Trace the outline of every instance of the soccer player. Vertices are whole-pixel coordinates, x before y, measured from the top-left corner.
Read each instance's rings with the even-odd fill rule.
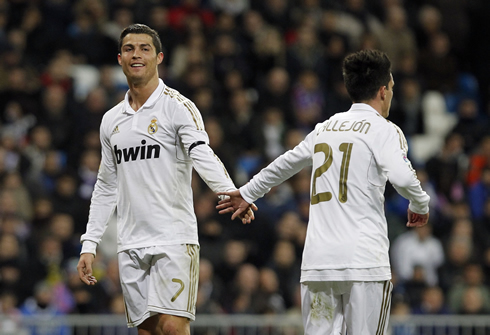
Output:
[[[218,194],[231,196],[219,202],[220,214],[233,212],[232,218],[236,217],[254,201],[279,184],[307,166],[312,166],[310,216],[302,261],[301,272],[302,315],[306,335],[326,334],[378,335],[386,333],[390,308],[392,284],[388,249],[387,224],[384,212],[384,196],[385,184],[389,180],[400,194],[410,201],[408,211],[407,227],[417,227],[425,225],[429,217],[429,196],[423,191],[407,156],[407,142],[400,128],[387,120],[392,100],[394,83],[391,71],[391,63],[386,54],[375,50],[364,50],[347,56],[343,63],[343,75],[345,84],[353,104],[347,112],[338,113],[319,125],[297,146],[278,158],[260,172],[247,184],[235,191]]]
[[[128,327],[138,327],[138,335],[161,334],[190,334],[190,320],[195,320],[199,259],[197,224],[193,208],[191,180],[193,166],[213,192],[236,190],[225,168],[209,146],[208,139],[200,113],[192,102],[177,91],[165,85],[158,75],[157,67],[163,61],[162,44],[156,31],[142,24],[134,24],[124,29],[120,35],[118,61],[127,79],[129,89],[123,101],[104,114],[100,129],[100,137],[102,148],[102,158],[94,191],[92,197],[86,233],[81,236],[82,248],[78,268],[80,279],[89,286],[98,282],[92,274],[92,265],[97,248],[112,213],[117,212],[118,258],[122,289],[124,296]],[[251,209],[243,218],[243,223],[249,223],[254,217]]]

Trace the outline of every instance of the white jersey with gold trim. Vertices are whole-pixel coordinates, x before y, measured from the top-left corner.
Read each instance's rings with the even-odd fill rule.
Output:
[[[124,101],[105,113],[100,128],[100,136],[102,148],[102,158],[97,180],[91,202],[87,231],[81,238],[83,245],[82,252],[94,252],[105,230],[108,221],[114,210],[117,212],[118,252],[128,249],[160,245],[183,244],[198,244],[197,224],[194,212],[191,184],[192,170],[193,166],[203,179],[214,192],[232,190],[236,189],[225,168],[208,144],[208,138],[200,112],[191,101],[159,80],[159,85],[142,107],[136,113],[130,106],[127,93]]]
[[[387,224],[384,211],[384,196],[385,184],[389,180],[400,194],[410,201],[409,207],[413,212],[421,214],[428,213],[429,196],[423,191],[407,156],[407,142],[400,128],[384,118],[369,105],[356,103],[346,112],[336,114],[326,121],[318,125],[298,146],[279,157],[244,186],[240,188],[241,195],[249,204],[264,195],[272,187],[284,181],[305,167],[312,165],[310,214],[302,264],[302,281],[311,280],[381,280],[390,278],[387,229]]]

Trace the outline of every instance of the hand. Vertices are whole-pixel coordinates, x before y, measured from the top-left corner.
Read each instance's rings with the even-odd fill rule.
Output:
[[[92,275],[92,264],[95,258],[94,254],[90,253],[85,253],[80,256],[79,264],[78,262],[77,268],[79,276],[82,282],[83,282],[88,285],[95,285],[97,282],[96,278]]]
[[[216,195],[224,195],[228,197],[220,201],[216,207],[219,211],[219,214],[233,213],[231,220],[234,220],[237,216],[241,219],[243,224],[251,223],[251,220],[254,220],[254,211],[258,211],[258,207],[254,204],[249,204],[241,197],[239,189],[234,191],[226,192],[220,192]]]
[[[429,213],[425,214],[421,214],[415,213],[408,209],[408,221],[406,225],[408,227],[421,227],[427,224],[428,222],[429,217]]]

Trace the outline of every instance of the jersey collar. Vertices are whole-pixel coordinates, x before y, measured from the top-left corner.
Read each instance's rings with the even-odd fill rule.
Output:
[[[162,79],[159,78],[159,83],[157,87],[147,100],[140,108],[139,110],[142,110],[146,108],[151,108],[157,101],[159,97],[160,97],[164,90],[165,86]],[[124,106],[123,113],[134,114],[136,113],[130,105],[129,100],[129,90],[128,90],[125,95],[124,102]]]
[[[353,103],[350,109],[349,108],[349,112],[355,112],[353,113],[360,112],[371,112],[375,113],[380,116],[379,112],[369,105],[364,103]]]

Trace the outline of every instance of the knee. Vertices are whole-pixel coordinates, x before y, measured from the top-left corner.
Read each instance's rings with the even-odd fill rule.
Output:
[[[162,335],[190,335],[190,323],[187,318],[177,317],[170,317],[166,316],[161,318],[159,324]]]

